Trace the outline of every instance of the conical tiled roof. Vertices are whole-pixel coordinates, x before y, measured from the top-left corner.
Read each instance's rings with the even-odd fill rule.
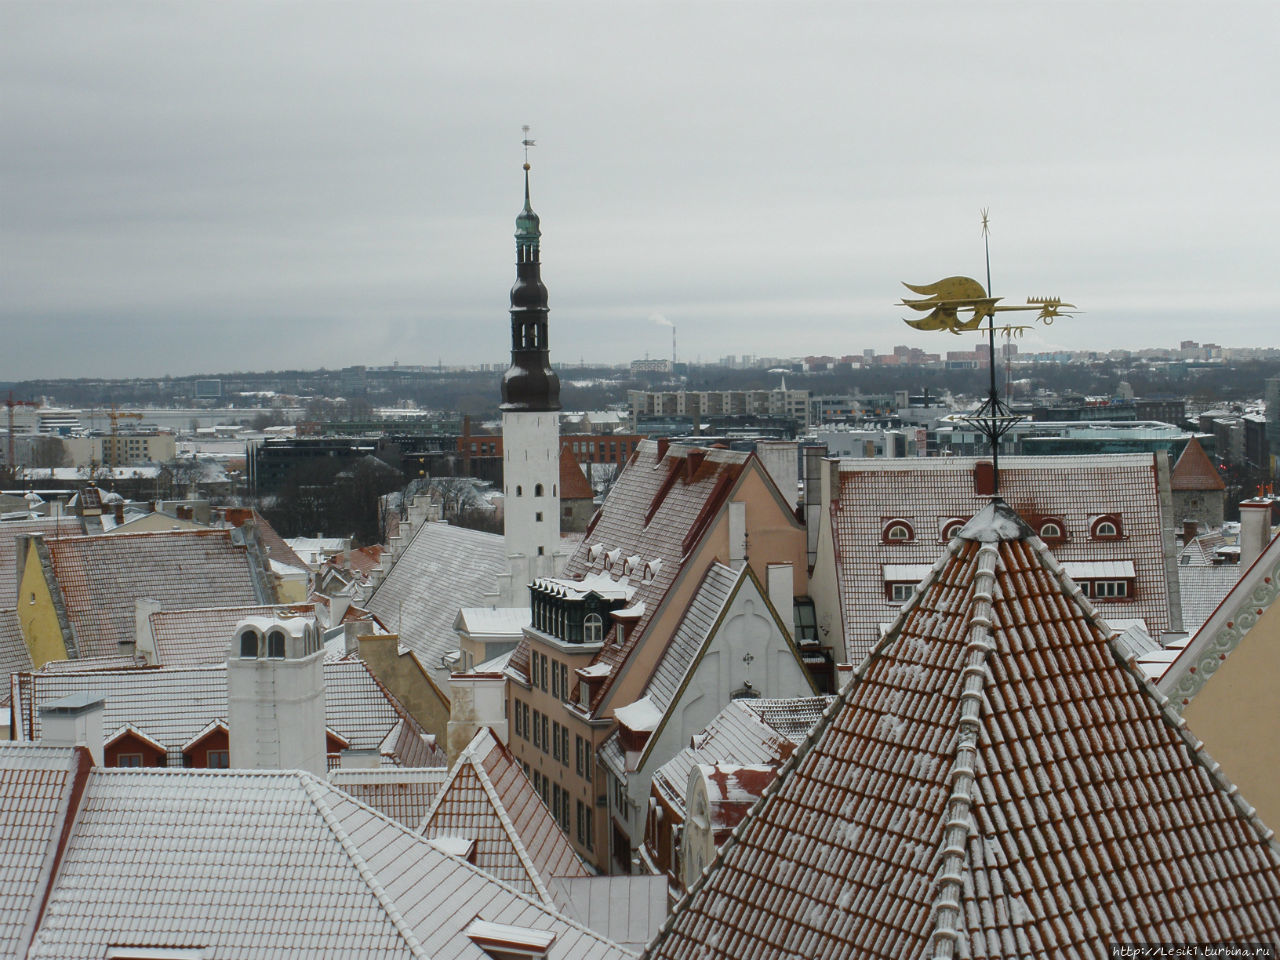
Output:
[[[1173,468],[1170,477],[1171,489],[1175,491],[1205,490],[1216,491],[1225,489],[1225,484],[1218,472],[1197,440],[1193,437],[1186,445]]]
[[[1110,631],[1038,539],[1002,501],[996,501],[966,525],[910,604],[686,899],[677,908],[646,956],[671,958],[1106,956],[1108,943],[1139,941],[1275,941],[1280,938],[1280,853],[1267,830],[1110,639]]]

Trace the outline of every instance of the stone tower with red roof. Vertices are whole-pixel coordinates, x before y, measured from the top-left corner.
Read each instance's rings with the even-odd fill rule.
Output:
[[[1192,519],[1210,529],[1220,528],[1224,522],[1225,484],[1218,471],[1198,441],[1193,437],[1184,448],[1170,474],[1173,510],[1172,520],[1176,524]]]

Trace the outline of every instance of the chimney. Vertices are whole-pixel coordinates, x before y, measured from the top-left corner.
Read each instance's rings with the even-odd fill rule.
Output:
[[[1184,519],[1182,536],[1184,546],[1189,545],[1198,535],[1199,525],[1197,521],[1190,519]]]
[[[705,459],[706,451],[700,448],[689,449],[685,459],[685,482],[689,483],[693,482],[696,474]]]
[[[346,622],[342,624],[344,633],[344,647],[346,655],[358,656],[360,652],[360,637],[365,636],[371,636],[374,632],[374,625],[372,621],[366,620]]]
[[[123,524],[124,520],[124,505],[123,501],[116,501],[113,506],[113,512],[115,523],[118,525]]]
[[[989,461],[980,461],[975,464],[973,473],[974,479],[974,495],[979,496],[995,496],[995,471],[994,464]]]
[[[1255,562],[1266,548],[1271,539],[1271,501],[1267,499],[1254,498],[1240,503],[1240,533],[1239,537],[1240,561],[1242,568],[1246,568]]]
[[[193,518],[193,508],[190,506],[185,506],[179,505],[176,509],[176,515],[179,520],[191,521]]]
[[[102,697],[82,692],[42,704],[39,708],[41,720],[41,743],[50,746],[84,746],[89,750],[95,766],[102,766],[104,761],[104,725],[105,701]]]
[[[667,438],[660,438],[657,442],[657,455],[659,460],[664,459],[670,447],[670,440]]]
[[[769,563],[766,574],[768,597],[788,632],[794,635],[794,587],[793,566],[789,563]]]

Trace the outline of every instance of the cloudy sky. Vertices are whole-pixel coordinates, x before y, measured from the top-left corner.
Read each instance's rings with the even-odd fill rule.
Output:
[[[519,127],[533,125],[533,202],[543,221],[543,274],[551,293],[553,357],[562,362],[611,362],[670,354],[674,323],[680,359],[850,353],[907,343],[931,350],[969,348],[972,342],[904,327],[899,280],[924,283],[957,273],[985,279],[978,211],[991,207],[993,293],[1016,300],[1055,293],[1088,311],[1029,337],[1026,348],[1173,345],[1183,338],[1234,345],[1276,345],[1280,207],[1277,186],[1280,3],[581,3],[5,3],[0,9],[0,376],[124,376],[380,363],[499,363],[508,351],[507,294],[513,275],[513,220],[521,204]]]

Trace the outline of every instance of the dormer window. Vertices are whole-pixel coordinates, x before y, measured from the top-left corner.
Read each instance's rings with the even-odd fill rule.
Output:
[[[940,540],[945,543],[950,541],[963,527],[966,521],[963,517],[949,517],[941,521],[939,529],[940,536]]]
[[[1093,518],[1091,525],[1090,536],[1097,540],[1119,539],[1124,535],[1120,519],[1117,515],[1104,515]]]
[[[886,522],[882,529],[882,538],[884,543],[904,543],[914,540],[914,531],[912,527],[905,519],[893,519]]]
[[[1040,523],[1037,532],[1040,538],[1047,543],[1059,542],[1066,539],[1066,526],[1059,518],[1045,518]]]
[[[597,613],[591,613],[583,620],[583,628],[584,642],[590,644],[597,643],[601,643],[603,639],[603,620]]]

